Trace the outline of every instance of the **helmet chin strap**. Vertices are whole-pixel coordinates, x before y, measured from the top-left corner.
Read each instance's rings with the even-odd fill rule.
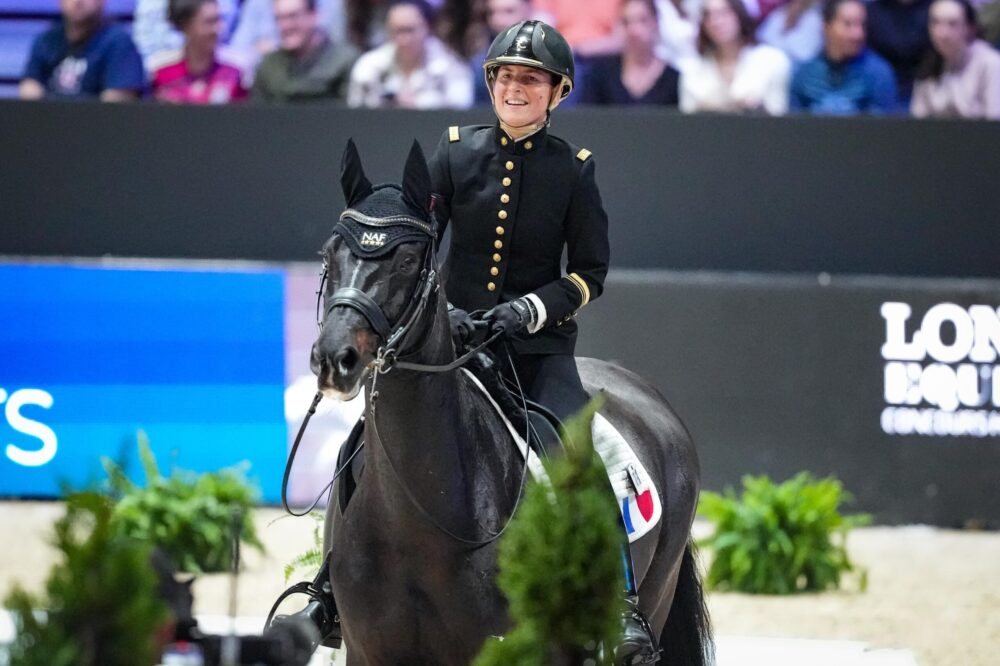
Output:
[[[540,123],[531,123],[518,126],[508,124],[498,117],[500,126],[508,135],[516,136],[515,141],[535,133],[549,125],[549,114],[547,113],[544,121]]]

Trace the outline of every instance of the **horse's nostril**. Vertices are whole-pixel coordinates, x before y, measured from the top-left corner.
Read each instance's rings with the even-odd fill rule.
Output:
[[[334,356],[334,364],[337,370],[342,374],[347,374],[354,370],[358,362],[360,357],[356,349],[352,347],[345,347],[338,351]]]

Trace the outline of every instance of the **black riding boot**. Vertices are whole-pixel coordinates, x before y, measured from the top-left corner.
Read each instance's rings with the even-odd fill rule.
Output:
[[[652,664],[660,660],[662,652],[657,646],[657,640],[648,621],[638,607],[638,594],[636,589],[631,556],[626,543],[622,550],[623,565],[625,569],[627,607],[622,616],[623,627],[621,640],[615,650],[615,663],[619,666],[635,666],[645,664]]]
[[[311,639],[313,651],[320,645],[333,648],[340,648],[342,644],[342,636],[339,616],[329,580],[329,572],[330,552],[328,552],[315,579],[311,582],[304,581],[292,586],[282,593],[274,604],[265,624],[265,633],[274,626],[285,623],[304,624],[315,626],[316,632]],[[291,615],[274,615],[282,601],[293,594],[305,594],[311,599],[304,609]]]

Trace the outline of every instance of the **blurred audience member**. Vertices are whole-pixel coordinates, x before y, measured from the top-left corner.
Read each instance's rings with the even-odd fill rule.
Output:
[[[892,70],[888,63],[865,46],[866,4],[861,0],[828,0],[823,9],[824,31],[824,51],[817,57],[799,67],[793,78],[790,95],[792,108],[819,114],[838,115],[850,115],[862,113],[891,113],[897,110],[896,83]]]
[[[182,48],[184,43],[184,35],[176,29],[168,17],[168,8],[169,0],[137,0],[133,16],[132,35],[135,43],[146,64],[147,71],[152,72],[154,68],[151,62],[151,57],[166,51],[176,51]],[[224,41],[231,31],[236,19],[238,0],[217,0],[221,16],[221,37]]]
[[[242,54],[246,60],[254,65],[262,58],[275,50],[279,47],[279,33],[274,11],[273,0],[242,0],[239,12],[239,18],[231,40],[232,48]],[[343,7],[341,0],[317,0],[316,5],[319,26],[323,27],[332,40],[340,41],[345,37]]]
[[[695,21],[690,19],[691,14],[681,0],[655,0],[659,23],[660,43],[657,49],[658,55],[669,63],[674,65],[686,58],[693,57],[697,54],[696,43],[698,28]]]
[[[783,115],[788,109],[788,84],[790,73],[790,61],[781,51],[771,46],[757,44],[754,35],[754,24],[741,0],[705,0],[697,44],[699,56],[682,61],[680,69],[680,109],[685,112],[714,111],[734,112],[741,111],[762,111],[772,115]]]
[[[1000,54],[985,42],[977,38],[976,11],[968,0],[934,0],[929,9],[929,32],[932,46],[916,76],[911,108],[913,115],[919,117],[954,117],[1000,119]]]
[[[440,108],[466,108],[472,105],[473,93],[472,74],[467,64],[445,46],[441,40],[431,34],[433,19],[432,8],[423,0],[392,0],[387,14],[386,29],[390,41],[360,57],[351,73],[348,102],[351,106],[376,107],[393,107],[423,109]]]
[[[347,39],[361,51],[367,51],[384,44],[388,38],[385,29],[388,8],[390,4],[389,0],[343,0]]]
[[[819,0],[792,0],[771,12],[758,28],[757,35],[759,40],[783,51],[795,65],[811,60],[821,51],[823,44],[823,19]]]
[[[19,86],[19,96],[23,99],[39,99],[47,95],[61,97],[95,97],[105,101],[129,101],[140,97],[145,85],[145,76],[142,60],[133,42],[125,30],[106,21],[104,14],[104,0],[60,0],[61,18],[34,40],[24,74]]]
[[[871,48],[889,62],[894,71],[898,85],[899,104],[904,108],[908,106],[916,70],[930,46],[928,31],[928,9],[932,0],[872,0],[868,5],[867,39]]]
[[[474,85],[474,102],[478,105],[492,105],[491,99],[484,75],[483,65],[488,48],[497,35],[506,29],[520,22],[530,18],[532,9],[531,0],[486,0],[486,20],[489,33],[488,38],[481,51],[474,56],[470,62]]]
[[[486,41],[489,31],[486,20],[486,3],[482,0],[436,0],[431,3],[436,9],[434,32],[451,50],[464,58],[469,58],[486,47]]]
[[[625,38],[622,54],[592,59],[581,85],[581,103],[588,104],[619,105],[640,104],[677,106],[679,73],[656,54],[659,32],[656,7],[653,0],[624,0],[621,9],[621,20]]]
[[[789,3],[789,0],[755,0],[757,7],[752,9],[750,2],[744,2],[748,9],[759,25],[770,16],[773,12]]]
[[[576,58],[584,61],[591,57],[616,53],[621,50],[623,43],[623,36],[618,18],[621,0],[590,0],[584,3],[578,0],[534,0],[534,17],[551,25],[559,31],[569,43]]]
[[[153,97],[159,101],[177,103],[206,104],[223,104],[245,99],[247,94],[241,83],[241,71],[235,67],[218,61],[216,51],[222,29],[222,18],[217,0],[169,0],[169,17],[171,22],[184,36],[183,49],[179,53],[175,51],[168,62],[164,62],[154,72],[152,84]]]
[[[346,100],[351,69],[359,53],[352,46],[332,41],[328,34],[319,27],[316,0],[272,0],[281,48],[265,57],[257,70],[252,90],[253,100],[269,102],[275,101],[294,102],[317,100]]]

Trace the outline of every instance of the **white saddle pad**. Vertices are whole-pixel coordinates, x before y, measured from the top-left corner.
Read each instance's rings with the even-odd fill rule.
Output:
[[[659,522],[662,512],[660,496],[644,466],[626,441],[612,424],[600,414],[596,414],[593,421],[592,430],[594,445],[608,472],[610,482],[618,501],[629,542],[634,542],[646,534]],[[522,435],[518,433],[481,382],[470,372],[462,367],[463,372],[486,397],[506,426],[521,454],[527,454],[527,464],[532,477],[540,481],[549,482],[546,470],[534,450],[529,448]]]

